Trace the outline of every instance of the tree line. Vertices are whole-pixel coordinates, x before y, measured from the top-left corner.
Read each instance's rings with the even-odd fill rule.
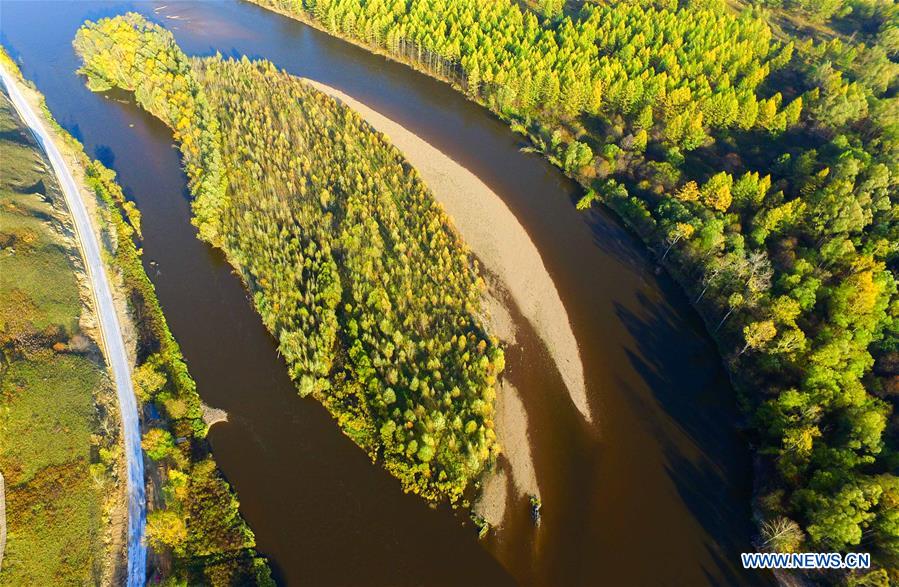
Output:
[[[133,373],[134,388],[141,405],[152,404],[160,410],[160,417],[149,420],[142,441],[144,451],[157,465],[162,476],[161,506],[151,507],[147,517],[146,540],[159,556],[171,558],[173,564],[160,566],[157,570],[162,575],[151,578],[190,584],[232,585],[239,584],[273,585],[267,563],[255,550],[255,537],[240,515],[236,496],[217,468],[206,440],[208,429],[202,418],[201,402],[178,345],[167,325],[152,284],[143,269],[139,250],[134,243],[135,216],[115,179],[115,172],[85,156],[85,181],[107,208],[107,218],[115,236],[115,264],[120,269],[130,311],[138,332],[138,364]]]
[[[625,2],[586,4],[577,18],[545,19],[511,1],[443,0],[414,0],[410,2],[390,2],[386,0],[258,0],[258,4],[313,18],[328,30],[380,48],[415,63],[429,73],[458,82],[469,95],[485,102],[494,110],[508,117],[553,119],[583,114],[633,117],[641,129],[662,134],[667,141],[692,149],[704,140],[710,129],[784,128],[797,117],[799,104],[786,104],[778,92],[762,98],[756,93],[763,78],[790,59],[793,46],[773,43],[770,29],[748,14],[735,18],[719,10],[674,11],[668,7],[678,3]]]

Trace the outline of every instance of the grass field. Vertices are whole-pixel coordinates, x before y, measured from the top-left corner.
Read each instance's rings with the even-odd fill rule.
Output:
[[[43,156],[15,113],[6,95],[0,92],[0,317],[0,469],[6,480],[8,537],[0,585],[43,585],[94,584],[109,580],[109,505],[114,501],[119,447],[113,390],[95,342],[80,330],[81,319],[88,311],[79,294],[80,261],[68,224],[61,194]]]

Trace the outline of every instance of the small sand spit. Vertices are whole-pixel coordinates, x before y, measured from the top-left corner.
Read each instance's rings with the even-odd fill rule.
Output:
[[[226,411],[218,408],[213,408],[201,402],[202,418],[207,427],[210,427],[219,422],[228,422],[228,415]]]
[[[515,489],[519,495],[531,495],[539,497],[540,494],[530,448],[530,442],[528,436],[528,418],[526,410],[517,390],[509,382],[504,381],[497,397],[496,424],[498,436],[501,440],[503,452],[508,460]]]
[[[503,469],[498,469],[484,476],[482,488],[479,498],[472,510],[493,528],[501,526],[508,503],[507,494],[508,479]]]
[[[496,424],[497,434],[501,441],[504,458],[498,462],[496,468],[484,476],[481,494],[475,506],[475,512],[483,518],[493,527],[501,526],[508,502],[509,480],[510,475],[515,496],[533,496],[540,497],[540,493],[530,448],[527,413],[518,392],[508,381],[503,381],[496,402]]]
[[[340,91],[314,80],[304,79],[306,83],[346,104],[377,130],[387,136],[418,172],[452,220],[463,239],[484,264],[487,270],[499,278],[524,316],[528,319],[545,344],[565,383],[574,404],[589,423],[592,419],[587,399],[583,367],[567,313],[538,251],[525,230],[499,196],[471,172],[407,129]]]

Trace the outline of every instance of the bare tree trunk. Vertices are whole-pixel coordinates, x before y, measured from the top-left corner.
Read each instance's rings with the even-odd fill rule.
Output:
[[[717,333],[732,313],[734,308],[730,308],[723,318],[722,319],[716,328],[714,332]]]
[[[681,237],[679,237],[672,242],[671,242],[663,255],[662,259],[660,260],[664,261],[673,246],[679,242],[680,238]]]
[[[710,285],[711,284],[707,284],[702,290],[698,297],[697,298],[694,302],[694,305],[699,303],[699,302],[704,296],[708,289]]]

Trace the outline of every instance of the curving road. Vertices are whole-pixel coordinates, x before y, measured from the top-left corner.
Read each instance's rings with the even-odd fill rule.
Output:
[[[49,136],[39,118],[20,91],[15,78],[0,63],[0,76],[15,108],[49,158],[73,219],[84,262],[89,276],[107,359],[115,382],[125,438],[128,504],[128,535],[127,586],[134,587],[144,586],[146,574],[146,549],[144,543],[146,508],[143,461],[138,411],[131,379],[130,363],[126,354],[120,327],[107,278],[97,237],[75,182],[59,151]]]

